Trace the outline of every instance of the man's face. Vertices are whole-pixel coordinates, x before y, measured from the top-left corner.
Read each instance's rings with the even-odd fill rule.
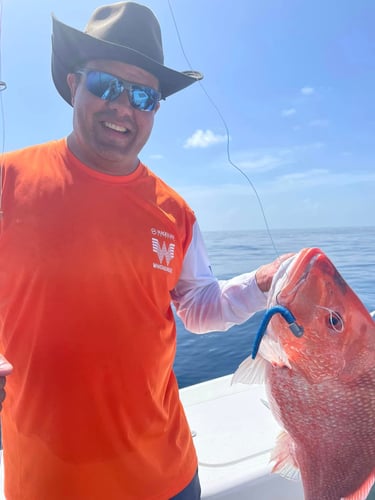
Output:
[[[88,91],[85,84],[86,75],[69,74],[67,79],[71,92],[74,110],[73,121],[73,131],[68,140],[69,147],[80,160],[92,168],[115,175],[125,175],[131,173],[136,167],[138,163],[138,155],[148,139],[153,126],[154,116],[159,107],[159,103],[154,111],[141,111],[131,107],[126,90],[114,101],[103,100]],[[94,60],[86,63],[84,69],[99,70],[113,75],[125,80],[158,89],[158,81],[156,77],[141,68],[121,62],[109,60]]]

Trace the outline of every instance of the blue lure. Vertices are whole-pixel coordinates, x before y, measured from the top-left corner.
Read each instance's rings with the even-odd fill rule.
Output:
[[[304,331],[303,327],[297,324],[295,318],[291,312],[286,308],[282,306],[278,305],[267,310],[264,316],[256,336],[252,352],[252,359],[255,359],[259,349],[261,341],[266,331],[266,329],[272,317],[276,314],[281,314],[288,324],[288,326],[291,331],[296,337],[300,337],[303,335]]]

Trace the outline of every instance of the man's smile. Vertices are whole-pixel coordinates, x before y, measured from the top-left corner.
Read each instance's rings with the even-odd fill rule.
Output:
[[[126,127],[117,125],[113,123],[105,121],[106,122],[102,122],[104,126],[104,127],[109,128],[112,130],[114,130],[121,133],[125,133],[129,132],[129,129]]]

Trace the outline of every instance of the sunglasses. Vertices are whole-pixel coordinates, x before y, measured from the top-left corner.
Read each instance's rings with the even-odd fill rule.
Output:
[[[89,92],[103,100],[112,101],[116,100],[126,90],[131,106],[137,110],[144,111],[153,111],[156,107],[161,98],[161,93],[151,87],[126,81],[108,73],[95,70],[79,70],[75,73],[86,75],[86,87]]]

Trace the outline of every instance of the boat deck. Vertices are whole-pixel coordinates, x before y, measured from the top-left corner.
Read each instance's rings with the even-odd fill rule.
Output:
[[[199,461],[199,472],[202,488],[202,499],[239,500],[254,498],[258,500],[274,498],[278,500],[303,500],[303,489],[300,481],[289,481],[271,472],[270,453],[273,448],[280,429],[271,412],[262,402],[266,398],[263,385],[246,386],[241,384],[231,386],[231,375],[181,389],[180,394],[193,435]]]

